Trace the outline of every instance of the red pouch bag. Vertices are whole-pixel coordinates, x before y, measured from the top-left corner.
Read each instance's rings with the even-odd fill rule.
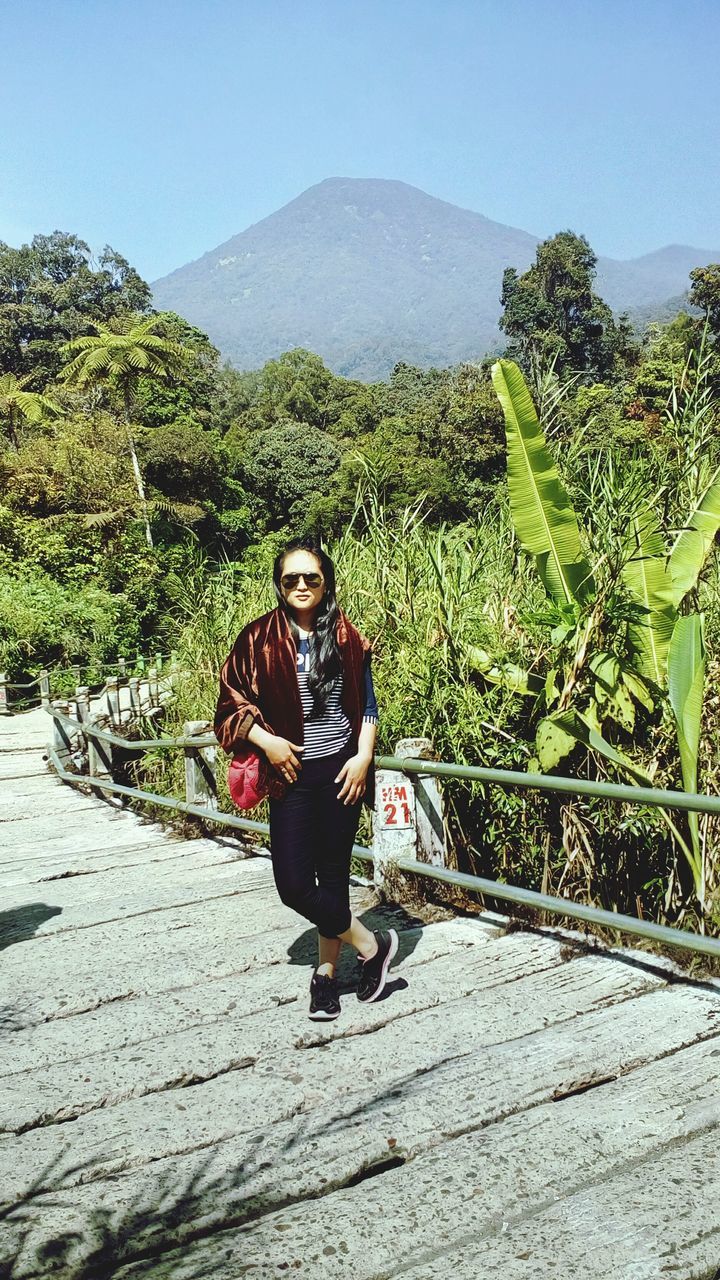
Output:
[[[228,786],[231,798],[238,809],[247,810],[255,808],[269,793],[267,770],[267,763],[264,756],[250,744],[236,751],[230,764],[228,774]]]

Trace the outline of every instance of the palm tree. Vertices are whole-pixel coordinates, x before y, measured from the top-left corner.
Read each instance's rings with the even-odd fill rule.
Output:
[[[37,392],[27,391],[27,386],[31,379],[31,375],[18,377],[10,372],[0,376],[0,418],[4,423],[10,440],[15,449],[19,447],[18,428],[22,420],[32,423],[40,423],[47,415],[61,413],[60,407],[49,397]]]
[[[165,379],[182,370],[188,361],[181,345],[155,332],[164,319],[161,314],[142,320],[133,315],[112,326],[94,322],[95,334],[79,337],[66,344],[61,353],[70,359],[60,376],[67,383],[81,388],[104,385],[119,396],[123,407],[123,422],[145,526],[146,539],[149,546],[153,546],[146,495],[132,428],[132,420],[135,395],[140,378]]]

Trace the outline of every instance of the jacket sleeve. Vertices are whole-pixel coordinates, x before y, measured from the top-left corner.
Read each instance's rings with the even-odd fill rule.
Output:
[[[246,740],[252,725],[257,722],[266,727],[258,705],[258,688],[254,657],[254,647],[252,634],[247,629],[241,632],[221,670],[219,694],[214,721],[214,730],[222,749],[231,755],[235,746]]]

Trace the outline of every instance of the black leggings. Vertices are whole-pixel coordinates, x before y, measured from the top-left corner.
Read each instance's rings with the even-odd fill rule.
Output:
[[[291,784],[283,800],[270,800],[270,843],[275,882],[282,902],[315,924],[323,937],[334,938],[348,929],[351,921],[349,898],[350,858],[359,820],[362,801],[347,806],[337,799],[341,784],[334,781],[341,767],[354,751],[349,747],[340,753],[304,762],[296,783]]]

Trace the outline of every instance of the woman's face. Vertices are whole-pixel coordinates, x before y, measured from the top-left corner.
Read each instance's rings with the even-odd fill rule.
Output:
[[[304,613],[317,608],[323,599],[325,585],[319,560],[309,551],[298,549],[288,553],[282,562],[280,581],[282,596],[291,609]]]

